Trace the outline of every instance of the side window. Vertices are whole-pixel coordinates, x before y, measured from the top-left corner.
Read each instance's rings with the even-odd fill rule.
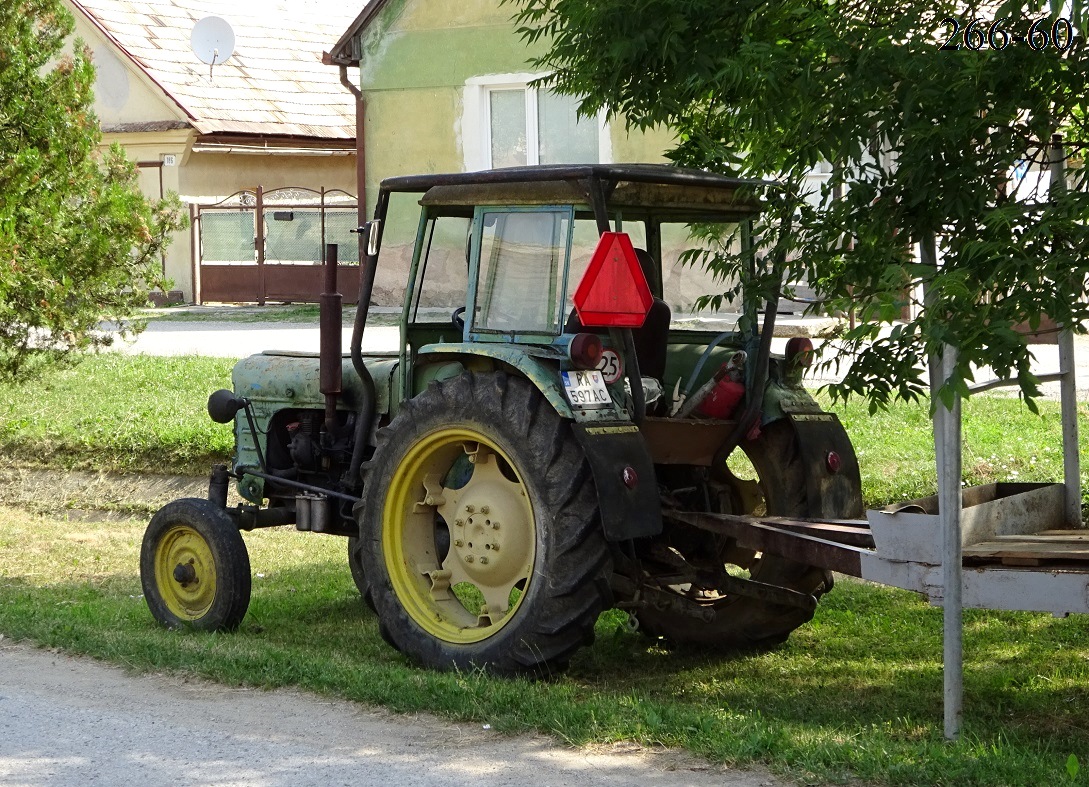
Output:
[[[497,74],[470,78],[466,81],[461,122],[466,170],[470,170],[542,164],[605,163],[612,159],[611,137],[604,116],[585,118],[578,115],[579,98],[558,94],[532,83],[541,74]]]
[[[501,167],[534,164],[575,163],[599,163],[599,125],[595,120],[579,118],[577,98],[531,87],[505,88],[488,90],[489,99],[487,108],[491,146],[491,167]]]
[[[571,214],[569,210],[522,211],[489,211],[481,211],[479,236],[480,252],[473,329],[481,332],[559,334],[564,280],[571,229]]]
[[[569,315],[573,309],[573,296],[580,283],[600,239],[600,234],[596,221],[591,218],[579,218],[575,220],[566,301],[566,311]],[[641,221],[627,221],[620,224],[620,229],[629,234],[634,247],[647,249],[645,224]],[[611,224],[614,230],[618,227],[616,218],[612,217]]]
[[[466,305],[468,285],[468,245],[471,222],[468,218],[444,216],[431,219],[426,228],[425,244],[414,295],[412,317],[412,322],[448,322],[450,309]],[[428,313],[431,308],[442,309],[438,314]]]

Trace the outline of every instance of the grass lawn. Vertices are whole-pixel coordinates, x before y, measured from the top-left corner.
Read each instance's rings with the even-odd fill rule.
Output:
[[[254,573],[253,601],[239,632],[227,635],[166,632],[155,625],[139,593],[138,554],[145,518],[102,521],[0,506],[0,634],[94,656],[137,669],[190,672],[232,684],[293,685],[404,711],[425,710],[512,731],[539,729],[575,743],[627,740],[681,746],[716,760],[740,764],[759,762],[801,782],[866,780],[898,784],[1084,784],[1089,766],[1089,618],[1055,619],[1045,615],[965,611],[965,737],[955,746],[942,740],[941,614],[910,594],[842,578],[821,602],[816,618],[774,651],[711,658],[704,654],[672,652],[626,628],[626,616],[614,611],[600,618],[596,645],[579,652],[567,674],[539,682],[491,679],[477,674],[437,674],[415,668],[381,641],[373,614],[360,602],[347,569],[345,541],[282,529],[245,533]],[[6,462],[28,466],[201,474],[230,451],[230,429],[212,423],[203,412],[208,392],[229,385],[230,361],[218,359],[141,358],[105,354],[23,390],[0,389],[0,453]],[[1061,479],[1058,407],[1046,402],[1038,419],[1013,399],[987,398],[965,406],[965,466],[969,481]],[[867,502],[875,505],[934,492],[933,454],[926,408],[901,406],[871,419],[860,404],[838,409],[859,451]],[[1075,777],[1067,768],[1072,754],[1084,767]]]

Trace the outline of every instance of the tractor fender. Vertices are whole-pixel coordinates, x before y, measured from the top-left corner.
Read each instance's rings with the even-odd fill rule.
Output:
[[[525,378],[539,390],[562,418],[573,419],[574,414],[564,395],[557,372],[560,355],[546,349],[533,347],[513,347],[504,344],[464,343],[437,343],[421,347],[414,366],[418,368],[427,365],[435,370],[429,374],[416,374],[413,393],[420,393],[433,380],[455,376],[463,370],[482,371],[481,362],[494,366],[495,361],[512,369]]]
[[[763,424],[786,418],[792,425],[805,470],[807,500],[809,516],[816,518],[860,518],[864,513],[858,460],[850,439],[836,415],[823,411],[820,405],[800,384],[773,380],[767,385],[763,400]]]
[[[864,512],[858,459],[846,431],[835,414],[824,412],[810,413],[791,413],[786,415],[797,436],[797,442],[805,470],[806,488],[809,516],[816,518],[861,518]]]
[[[663,528],[660,499],[653,463],[642,434],[634,424],[624,422],[607,424],[584,424],[572,423],[572,429],[584,453],[594,478],[603,528],[607,539],[615,541],[660,535]]]

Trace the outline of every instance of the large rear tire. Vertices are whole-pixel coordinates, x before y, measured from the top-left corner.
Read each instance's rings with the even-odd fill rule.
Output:
[[[714,587],[672,586],[665,589],[699,605],[704,615],[700,617],[681,614],[667,605],[645,607],[636,613],[642,632],[663,638],[675,644],[720,649],[767,647],[784,642],[792,631],[812,619],[814,611],[717,591]],[[758,477],[754,480],[733,479],[732,488],[721,505],[732,513],[761,513],[774,516],[807,516],[805,470],[796,437],[790,423],[780,421],[767,425],[759,439],[742,446]],[[733,540],[707,533],[666,517],[667,525],[660,542],[692,564],[715,563],[733,573],[746,572],[750,579],[819,598],[833,586],[831,572],[771,555],[764,555],[737,548]]]
[[[359,541],[358,537],[349,537],[348,542],[348,561],[351,575],[363,601],[370,610],[374,611],[374,604],[371,596],[370,583],[364,571],[360,557]]]
[[[395,419],[378,434],[378,445],[366,477],[364,498],[359,515],[361,561],[385,638],[400,651],[426,666],[442,669],[485,669],[496,674],[551,673],[562,669],[577,648],[592,642],[595,620],[611,602],[608,580],[611,563],[599,518],[595,488],[583,454],[570,428],[533,385],[519,378],[497,373],[467,374],[434,385],[404,405]]]

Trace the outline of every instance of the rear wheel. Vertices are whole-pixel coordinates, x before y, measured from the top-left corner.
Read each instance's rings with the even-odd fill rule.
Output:
[[[369,582],[363,569],[359,545],[359,537],[349,537],[348,542],[348,561],[351,575],[363,601],[373,612],[374,604],[371,595]]]
[[[678,612],[676,604],[650,604],[636,613],[642,630],[652,636],[660,636],[676,644],[718,648],[767,647],[784,641],[791,631],[813,618],[813,610],[724,592],[712,582],[664,586],[663,590],[685,601],[686,612]],[[778,421],[767,426],[758,440],[743,446],[757,478],[748,479],[732,476],[718,494],[704,497],[712,508],[730,513],[766,514],[776,516],[807,516],[807,506],[804,467],[794,431],[788,422]],[[659,555],[665,551],[695,567],[711,572],[722,572],[818,598],[833,587],[830,571],[738,548],[735,541],[667,518],[666,529],[654,546]]]
[[[379,444],[369,470],[360,520],[363,567],[386,640],[407,655],[432,668],[484,668],[496,673],[543,673],[561,669],[576,649],[592,641],[595,618],[609,603],[609,555],[599,520],[592,477],[570,427],[528,381],[497,374],[469,374],[437,384],[407,403],[390,425],[379,433]]]
[[[170,628],[188,627],[206,631],[232,630],[238,627],[247,612],[251,590],[250,564],[245,544],[236,525],[223,508],[205,499],[191,498],[171,501],[154,515],[145,531],[141,551],[141,581],[146,602],[156,620]]]

